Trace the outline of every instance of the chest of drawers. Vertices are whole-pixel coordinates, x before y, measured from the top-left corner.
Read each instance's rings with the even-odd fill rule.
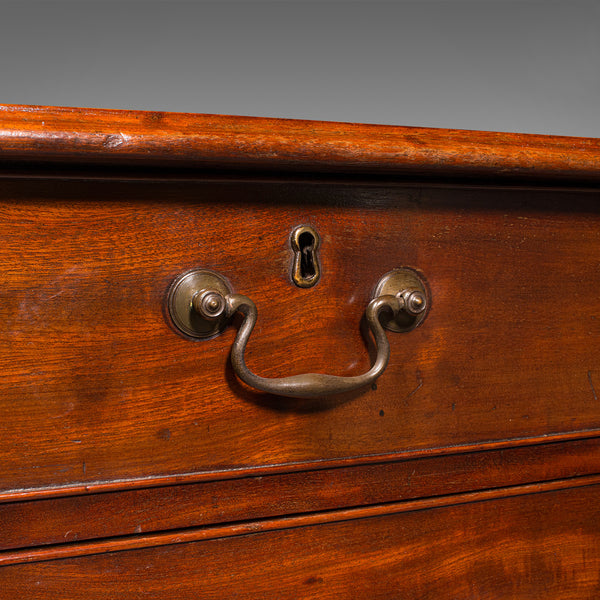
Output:
[[[598,209],[600,143],[590,139],[178,114],[5,106],[0,109],[0,315],[0,423],[0,598],[596,598],[600,590],[600,217]]]

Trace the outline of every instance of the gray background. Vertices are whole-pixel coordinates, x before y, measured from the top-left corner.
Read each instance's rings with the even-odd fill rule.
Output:
[[[160,2],[134,1],[107,2],[79,1],[0,2],[0,103],[107,107],[301,118],[455,128],[498,130],[600,137],[600,1],[565,0],[561,1],[433,0],[382,2],[332,0],[318,2],[280,1]]]

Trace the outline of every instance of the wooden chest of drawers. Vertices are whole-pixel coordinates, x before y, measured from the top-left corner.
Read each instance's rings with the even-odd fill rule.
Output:
[[[0,598],[596,598],[600,592],[600,300],[599,144],[598,140],[212,116],[7,106],[0,109],[1,313]],[[357,381],[375,363],[378,373]],[[257,324],[247,337],[255,306]]]

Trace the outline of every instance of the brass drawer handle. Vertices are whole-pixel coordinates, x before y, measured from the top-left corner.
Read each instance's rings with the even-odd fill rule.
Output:
[[[355,390],[372,384],[383,372],[388,364],[390,347],[381,319],[386,314],[385,328],[394,331],[408,331],[417,326],[424,318],[428,307],[427,293],[424,284],[414,271],[407,269],[396,269],[383,277],[378,284],[373,298],[366,307],[365,317],[375,340],[377,351],[375,360],[369,370],[362,375],[345,377],[318,373],[310,373],[278,378],[267,378],[256,375],[247,366],[244,359],[245,349],[257,319],[257,308],[253,301],[245,295],[233,293],[227,281],[220,275],[211,271],[199,270],[188,273],[175,280],[169,294],[169,312],[176,327],[187,336],[207,339],[219,334],[237,311],[241,312],[244,317],[231,350],[231,362],[236,375],[249,386],[268,393],[283,396],[302,398],[320,397]]]

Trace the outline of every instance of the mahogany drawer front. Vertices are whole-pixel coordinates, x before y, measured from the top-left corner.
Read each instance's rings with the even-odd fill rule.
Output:
[[[0,567],[1,597],[87,599],[120,598],[238,598],[348,598],[493,599],[554,598],[583,600],[597,598],[600,582],[600,486],[589,486],[368,518],[171,545],[116,552],[107,543],[104,549],[110,553]]]
[[[600,405],[595,387],[600,379],[600,267],[600,223],[595,192],[536,189],[497,189],[478,187],[283,182],[14,180],[5,180],[0,191],[1,237],[0,418],[6,433],[0,446],[0,489],[5,492],[111,481],[202,474],[215,478],[225,471],[258,468],[289,469],[324,461],[381,460],[417,453],[549,437],[588,437],[600,427]],[[375,284],[384,273],[402,265],[421,271],[431,291],[431,307],[424,324],[409,334],[390,333],[391,362],[373,389],[312,401],[280,398],[250,390],[235,378],[228,357],[237,327],[233,326],[211,341],[193,342],[177,334],[165,313],[166,296],[173,279],[189,269],[203,267],[222,273],[237,291],[255,300],[260,317],[245,354],[251,369],[270,378],[304,372],[358,374],[370,364],[358,326]],[[291,283],[290,231],[303,222],[311,224],[321,236],[322,280],[312,289],[300,289]]]
[[[178,530],[255,522],[295,515],[298,519],[331,518],[331,511],[356,511],[399,502],[405,510],[414,510],[410,506],[454,504],[493,494],[516,494],[541,492],[599,482],[600,444],[597,438],[468,453],[414,458],[410,460],[267,475],[135,489],[128,485],[111,492],[86,493],[0,504],[0,563],[23,560],[35,546],[43,547],[40,551],[52,554],[54,545],[95,543],[99,540],[118,537],[125,540],[139,540],[145,536],[177,535]]]

